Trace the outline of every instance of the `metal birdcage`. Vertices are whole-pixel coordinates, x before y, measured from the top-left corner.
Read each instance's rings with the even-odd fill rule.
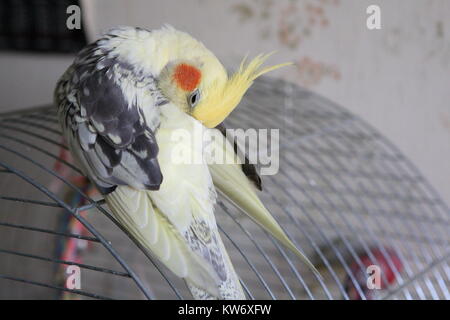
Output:
[[[226,120],[229,128],[276,128],[280,130],[279,169],[277,174],[263,177],[262,200],[286,232],[319,269],[323,278],[315,275],[291,253],[221,197],[215,213],[222,237],[249,299],[449,299],[450,211],[435,191],[410,162],[389,141],[363,121],[337,105],[309,91],[283,81],[263,77],[255,82],[238,109]],[[183,281],[174,276],[160,263],[138,247],[125,231],[117,225],[100,197],[92,195],[69,178],[80,174],[79,170],[60,154],[65,150],[54,106],[47,106],[0,116],[0,298],[60,299],[63,292],[71,298],[156,299],[192,298]],[[81,289],[70,289],[63,283],[67,274],[60,271],[71,265],[80,267]],[[369,264],[380,267],[382,290],[368,290],[366,281]],[[73,255],[61,256],[61,249],[74,244]],[[78,223],[84,231],[79,232],[66,228],[69,223]]]

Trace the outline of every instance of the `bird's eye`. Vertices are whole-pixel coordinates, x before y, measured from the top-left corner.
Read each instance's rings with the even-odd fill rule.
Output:
[[[191,108],[195,107],[200,99],[200,91],[197,89],[191,93],[188,98],[188,102]]]

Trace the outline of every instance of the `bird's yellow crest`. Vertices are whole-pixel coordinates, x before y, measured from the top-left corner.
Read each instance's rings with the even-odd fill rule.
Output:
[[[255,79],[266,73],[284,66],[290,65],[293,63],[285,63],[267,67],[261,68],[262,65],[272,53],[264,55],[259,55],[247,64],[247,56],[243,59],[237,72],[227,79],[225,83],[220,83],[217,81],[207,88],[207,98],[202,101],[192,112],[192,116],[203,123],[206,127],[213,128],[222,122],[237,106],[246,92],[252,84]]]

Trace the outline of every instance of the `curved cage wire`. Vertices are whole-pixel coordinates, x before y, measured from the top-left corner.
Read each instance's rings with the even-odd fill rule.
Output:
[[[319,269],[324,278],[317,277],[293,255],[221,197],[215,214],[226,246],[249,299],[449,299],[449,240],[449,208],[409,161],[388,141],[366,123],[335,104],[309,91],[279,80],[263,78],[256,81],[239,108],[227,121],[227,126],[233,128],[279,128],[279,170],[276,175],[264,176],[262,200],[286,232]],[[49,299],[72,298],[129,299],[185,299],[191,297],[184,283],[148,254],[142,251],[114,221],[100,197],[91,195],[71,178],[81,173],[68,159],[61,156],[66,148],[61,141],[61,134],[54,107],[48,106],[0,116],[0,298],[26,298]],[[367,267],[371,265],[379,266],[382,290],[367,289]],[[66,286],[68,266],[80,267],[81,289],[72,289]],[[61,250],[74,245],[73,256],[61,256]],[[82,229],[66,228],[76,222]]]

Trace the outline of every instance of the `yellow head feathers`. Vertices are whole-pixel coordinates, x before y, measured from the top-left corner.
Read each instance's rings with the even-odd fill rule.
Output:
[[[259,55],[246,64],[247,56],[243,59],[237,72],[223,82],[217,80],[207,87],[204,98],[192,111],[192,116],[203,123],[206,127],[213,128],[222,122],[237,106],[246,92],[252,84],[255,79],[266,73],[284,66],[290,65],[292,63],[285,63],[267,67],[261,68],[262,65],[271,54]]]
[[[184,32],[179,31],[171,27],[165,27],[152,33],[152,37],[144,47],[143,52],[156,58],[151,59],[151,72],[159,75],[158,84],[160,89],[165,96],[178,107],[198,120],[206,126],[211,128],[216,126],[224,120],[237,106],[255,79],[268,72],[290,64],[286,63],[267,67],[261,67],[271,54],[259,55],[249,62],[244,58],[239,68],[232,76],[228,76],[226,70],[214,54],[200,42]],[[156,54],[150,55],[152,51]]]

